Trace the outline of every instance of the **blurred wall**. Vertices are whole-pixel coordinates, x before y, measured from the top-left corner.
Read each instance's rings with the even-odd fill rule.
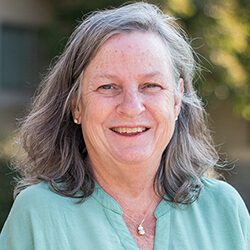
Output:
[[[48,59],[46,54],[47,44],[43,44],[41,31],[46,30],[53,18],[53,11],[49,0],[0,0],[0,230],[8,214],[13,201],[12,195],[13,187],[13,173],[9,168],[10,158],[15,150],[12,144],[17,123],[17,118],[21,118],[25,112],[29,104],[35,88],[38,84],[42,70],[46,67],[45,64],[48,64]]]
[[[20,1],[14,0],[0,0],[0,23],[6,22],[10,23],[14,23],[20,25],[36,26],[45,25],[49,24],[52,18],[53,14],[50,2],[49,0],[18,0]]]

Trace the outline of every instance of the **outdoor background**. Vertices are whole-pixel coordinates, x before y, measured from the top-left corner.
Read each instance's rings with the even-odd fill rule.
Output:
[[[149,1],[158,5],[166,12],[176,16],[180,25],[189,35],[192,46],[199,55],[199,60],[204,68],[202,75],[194,84],[202,97],[207,110],[210,114],[210,126],[219,151],[223,160],[227,160],[234,169],[225,174],[227,181],[237,188],[244,199],[249,209],[250,207],[250,67],[249,61],[250,57],[249,35],[250,29],[250,0],[160,0],[158,1]],[[0,230],[8,214],[13,201],[12,194],[14,182],[13,177],[17,175],[9,168],[11,159],[17,151],[17,147],[13,145],[15,132],[18,122],[27,111],[36,87],[51,63],[52,59],[62,51],[69,35],[85,13],[95,10],[113,6],[118,6],[126,1],[106,0],[0,0]]]

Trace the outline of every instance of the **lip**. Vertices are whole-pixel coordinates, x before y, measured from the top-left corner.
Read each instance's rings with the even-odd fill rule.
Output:
[[[110,130],[116,134],[118,135],[125,136],[135,136],[140,135],[146,132],[151,128],[147,126],[138,125],[140,126],[119,126],[111,127]]]

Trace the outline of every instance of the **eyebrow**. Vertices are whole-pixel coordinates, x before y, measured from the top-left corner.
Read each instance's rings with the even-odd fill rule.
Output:
[[[99,78],[109,78],[107,79],[114,78],[118,78],[116,75],[107,73],[102,73],[104,74],[98,74],[93,77],[94,79]]]
[[[110,73],[104,73],[102,74],[98,74],[92,78],[94,78],[94,79],[98,78],[113,79],[119,79],[120,77],[114,74]],[[138,74],[138,77],[141,78],[148,78],[158,76],[163,76],[161,72],[157,71],[152,71],[154,72],[151,72],[143,74]]]
[[[163,74],[159,71],[152,71],[154,72],[145,73],[147,74],[142,74],[141,77],[149,78],[152,77],[159,76],[163,76]]]

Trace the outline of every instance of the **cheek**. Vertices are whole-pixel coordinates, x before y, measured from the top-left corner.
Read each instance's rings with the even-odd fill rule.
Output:
[[[82,114],[83,126],[86,130],[90,130],[92,131],[94,129],[98,132],[102,127],[105,122],[109,117],[112,109],[112,105],[109,100],[105,100],[104,98],[97,98],[97,97],[93,95],[86,99],[83,104]]]
[[[82,118],[86,121],[94,119],[96,115],[98,118],[98,114],[102,112],[102,105],[99,103],[97,98],[93,98],[95,97],[91,94],[87,95],[85,95],[82,104]]]
[[[157,118],[163,122],[167,122],[168,120],[170,123],[175,116],[175,110],[174,99],[172,96],[164,95],[159,95],[149,98],[148,102],[148,106],[152,111],[157,117]]]
[[[99,111],[97,110],[95,110],[95,108],[91,99],[86,96],[85,96],[82,103],[81,116],[82,126],[82,130],[85,141],[89,135],[92,134],[92,130],[96,130],[95,129],[94,127],[97,122],[96,120],[98,116],[99,115],[95,113]]]
[[[173,98],[167,98],[165,97],[161,98],[159,97],[158,99],[151,103],[151,113],[156,123],[156,127],[155,134],[156,138],[158,138],[157,141],[160,141],[160,144],[163,144],[165,148],[171,138],[175,128],[175,117],[174,102]]]
[[[99,108],[91,102],[85,102],[85,104],[82,110],[82,133],[88,150],[90,150],[90,148],[97,148],[99,144],[103,137],[102,134],[103,134],[102,129],[102,121],[101,116],[102,112],[99,112]]]

